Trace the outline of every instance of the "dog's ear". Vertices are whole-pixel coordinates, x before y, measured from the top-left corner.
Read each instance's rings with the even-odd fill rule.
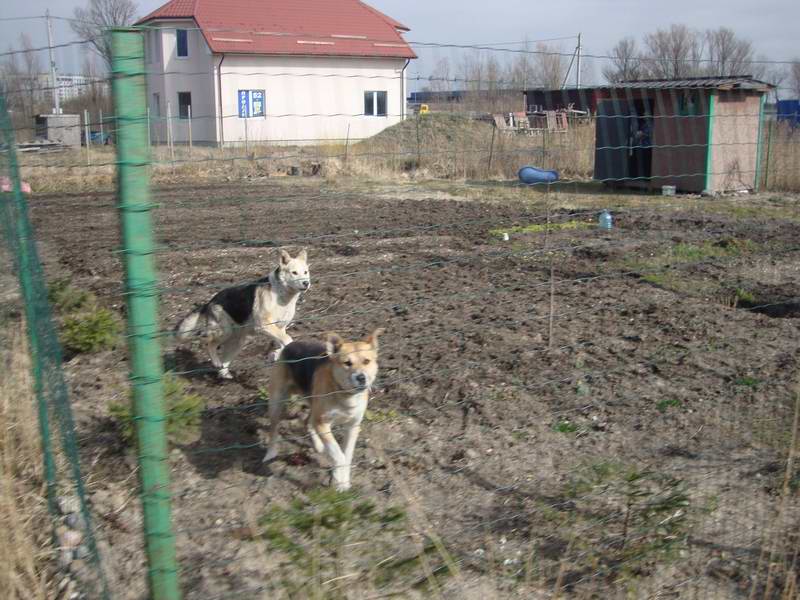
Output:
[[[328,354],[331,355],[337,354],[341,349],[344,342],[342,338],[338,334],[331,332],[326,335],[326,345]]]
[[[307,260],[307,253],[306,249],[303,249],[297,254],[296,259],[306,262]]]
[[[282,249],[280,249],[280,261],[283,266],[287,265],[292,259],[290,255],[286,250]]]
[[[383,328],[377,328],[364,340],[368,343],[376,350],[378,349],[378,337],[382,335],[386,330]]]

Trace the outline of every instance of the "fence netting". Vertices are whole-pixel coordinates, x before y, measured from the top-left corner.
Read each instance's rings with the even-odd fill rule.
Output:
[[[44,464],[44,475],[48,507],[53,520],[54,547],[57,553],[52,562],[92,597],[107,597],[108,592],[100,563],[100,556],[88,500],[86,484],[81,471],[77,433],[70,403],[70,396],[62,364],[62,350],[50,305],[53,289],[48,287],[24,191],[28,184],[21,179],[16,156],[16,143],[4,96],[0,93],[0,128],[2,132],[2,150],[0,154],[0,177],[3,181],[1,215],[6,263],[10,268],[4,280],[4,286],[17,287],[19,293],[6,296],[16,309],[9,309],[23,318],[26,327]]]
[[[800,469],[796,461],[800,391],[797,386],[798,252],[798,140],[796,127],[768,115],[757,83],[654,89],[637,85],[509,92],[501,81],[471,75],[430,77],[425,92],[386,108],[330,109],[322,103],[293,111],[268,108],[258,123],[233,112],[193,109],[186,96],[156,99],[153,92],[174,68],[189,82],[209,75],[166,66],[160,71],[139,52],[111,78],[132,78],[147,91],[133,115],[109,100],[79,115],[84,144],[70,149],[31,144],[17,157],[14,137],[31,140],[35,125],[11,122],[3,105],[3,168],[10,190],[2,193],[3,231],[19,284],[29,338],[55,535],[79,532],[77,547],[58,542],[64,565],[87,597],[141,598],[174,551],[183,598],[684,598],[786,600],[797,597]],[[230,367],[234,379],[222,381],[203,343],[177,341],[175,324],[222,289],[259,281],[277,267],[281,249],[295,256],[304,248],[309,255],[312,288],[301,296],[289,336],[320,340],[332,331],[355,341],[381,326],[379,369],[351,466],[353,488],[339,492],[330,486],[332,464],[314,451],[304,423],[312,396],[289,403],[279,458],[264,464],[270,379],[278,365],[267,360],[273,345],[256,332]],[[217,74],[257,91],[275,81],[317,79],[319,100],[358,81],[369,91],[407,77],[251,69]],[[147,325],[147,342],[160,342],[164,366],[159,416],[139,414],[132,387],[145,384],[125,347]],[[164,424],[169,482],[140,498],[137,484],[147,455],[137,428],[154,420]],[[125,211],[151,214],[155,244],[145,250],[124,244],[118,224]],[[152,257],[159,273],[155,286],[126,283],[122,265],[131,255]],[[146,160],[123,158],[119,146],[130,124],[147,126]],[[134,324],[127,304],[133,293],[158,298],[158,314]],[[147,526],[148,503],[156,496],[173,507],[167,529]],[[142,168],[140,196],[127,199],[116,182],[130,168]],[[393,121],[373,136],[355,132],[366,116]],[[175,542],[156,553],[144,543],[155,536]],[[101,76],[85,85],[110,90],[113,82]],[[150,35],[147,26],[124,33]]]

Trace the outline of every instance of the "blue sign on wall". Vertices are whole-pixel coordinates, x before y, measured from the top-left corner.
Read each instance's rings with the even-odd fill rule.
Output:
[[[239,108],[239,118],[248,118],[250,115],[250,97],[249,90],[239,90],[238,106]]]

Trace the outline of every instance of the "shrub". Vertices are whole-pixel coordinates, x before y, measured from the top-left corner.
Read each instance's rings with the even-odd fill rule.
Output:
[[[78,313],[65,318],[61,330],[61,339],[65,348],[75,353],[89,353],[112,347],[116,342],[121,329],[120,324],[113,312],[107,309],[97,308],[90,311]]]
[[[164,401],[166,414],[166,430],[169,441],[174,444],[191,442],[198,435],[202,414],[205,407],[205,400],[201,395],[186,392],[186,382],[171,373],[165,373],[163,380]],[[135,418],[132,413],[132,397],[129,402],[124,404],[114,403],[108,409],[116,421],[121,434],[126,443],[132,444],[135,437]]]
[[[292,592],[292,597],[319,597],[333,600],[348,597],[336,583],[341,572],[352,573],[365,589],[394,587],[407,590],[411,586],[424,586],[439,578],[448,576],[450,572],[441,552],[430,540],[424,540],[421,548],[415,548],[413,543],[398,549],[396,536],[407,527],[407,514],[399,507],[379,508],[373,501],[363,498],[355,491],[338,492],[330,487],[310,491],[306,497],[298,498],[286,506],[272,505],[260,520],[257,537],[265,540],[281,559],[278,572],[282,589]],[[429,565],[429,577],[425,573],[424,563]]]
[[[70,280],[67,278],[61,278],[51,283],[48,287],[48,301],[59,313],[67,313],[80,310],[90,304],[94,304],[95,298],[90,292],[76,288],[70,285]]]

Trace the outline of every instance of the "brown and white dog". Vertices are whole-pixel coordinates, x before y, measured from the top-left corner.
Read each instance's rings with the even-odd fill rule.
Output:
[[[265,462],[278,457],[279,423],[283,417],[286,402],[294,393],[308,397],[310,410],[306,425],[316,451],[325,453],[333,464],[332,483],[340,491],[349,489],[352,460],[361,422],[366,411],[369,394],[378,372],[378,337],[384,330],[378,329],[362,341],[345,341],[335,333],[328,334],[325,342],[295,341],[284,347],[271,375],[269,391],[270,437],[268,451],[264,458]],[[330,429],[335,425],[343,427],[342,449]]]

